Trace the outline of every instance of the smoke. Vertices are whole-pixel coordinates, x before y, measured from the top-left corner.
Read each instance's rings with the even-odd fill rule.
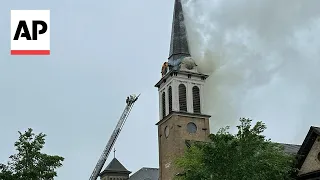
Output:
[[[281,137],[275,136],[278,141],[301,143],[310,126],[315,125],[320,125],[320,110],[320,39],[319,35],[320,29],[320,0],[246,0],[237,1],[227,0],[184,0],[183,3],[190,49],[192,56],[196,61],[201,72],[210,75],[205,86],[205,112],[211,115],[211,129],[214,133],[218,128],[228,125],[233,126],[237,124],[240,117],[247,117],[266,122],[269,132],[287,132],[291,135]]]

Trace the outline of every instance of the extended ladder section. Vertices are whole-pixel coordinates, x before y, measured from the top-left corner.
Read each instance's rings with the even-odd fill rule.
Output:
[[[126,100],[126,104],[127,104],[111,136],[104,150],[95,167],[89,180],[95,180],[98,178],[101,171],[112,149],[114,144],[115,144],[116,140],[120,133],[131,110],[134,104],[140,95],[140,93],[138,96],[132,95],[128,96]]]

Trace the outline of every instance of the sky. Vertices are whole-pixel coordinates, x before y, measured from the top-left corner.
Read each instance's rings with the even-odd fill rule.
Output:
[[[158,167],[158,145],[156,124],[159,119],[158,112],[158,93],[154,85],[160,78],[161,64],[168,59],[173,7],[173,0],[167,1],[128,0],[122,1],[111,0],[107,1],[60,0],[50,1],[31,0],[27,2],[15,0],[3,2],[0,7],[0,97],[0,136],[5,138],[0,138],[0,162],[6,162],[11,154],[15,153],[13,144],[18,139],[18,131],[24,131],[28,128],[47,134],[44,153],[66,157],[62,167],[58,171],[58,180],[77,179],[88,179],[92,172],[125,106],[125,100],[128,95],[141,93],[115,145],[117,158],[129,170],[134,172],[143,167]],[[311,125],[320,125],[317,119],[320,115],[318,111],[320,99],[319,92],[320,75],[318,71],[318,63],[320,39],[318,34],[320,27],[314,28],[299,23],[304,19],[299,16],[300,11],[288,9],[289,13],[281,14],[283,8],[278,4],[256,4],[248,6],[252,0],[244,0],[230,7],[227,0],[218,8],[205,3],[201,11],[193,11],[193,3],[187,3],[186,8],[191,51],[200,67],[212,67],[206,88],[214,93],[207,92],[206,110],[211,116],[211,128],[216,129],[221,126],[236,121],[239,116],[252,118],[266,122],[268,127],[266,135],[278,142],[301,143]],[[10,12],[14,9],[51,9],[51,56],[10,56]],[[306,27],[294,32],[302,35],[289,38],[294,47],[281,44],[285,36],[295,26]],[[199,53],[202,47],[201,38],[202,33],[215,37],[206,41],[207,57],[203,58]],[[229,31],[234,29],[238,30],[242,24],[248,25],[247,29],[256,28],[250,35],[243,33],[239,39],[239,34]],[[309,0],[301,9],[312,17],[317,15],[312,7],[318,7]],[[223,46],[227,42],[220,37],[225,37],[227,32],[228,37],[242,43],[233,42]],[[225,53],[228,60],[215,58],[217,51]],[[207,22],[216,22],[221,29],[214,29],[212,24]],[[112,152],[106,164],[114,157]],[[262,21],[271,26],[261,26]],[[270,16],[271,9],[277,12]],[[259,14],[254,16],[242,12]],[[281,4],[286,5],[287,0],[283,0]],[[208,64],[207,59],[215,61]],[[262,68],[271,66],[271,70]],[[201,33],[195,33],[199,28]],[[249,43],[244,47],[239,45]],[[218,63],[223,61],[223,67]],[[254,50],[257,54],[250,54]],[[274,67],[277,63],[282,65]]]
[[[310,0],[306,1],[296,0],[243,0],[239,1],[225,0],[209,0],[203,1],[183,0],[190,48],[192,56],[195,60],[200,71],[210,75],[205,84],[205,100],[204,111],[212,116],[210,120],[211,132],[228,125],[235,128],[240,117],[250,118],[256,121],[262,121],[267,124],[267,129],[264,133],[267,137],[277,142],[301,144],[311,126],[320,126],[319,116],[320,100],[319,92],[320,76],[319,70],[320,48],[320,12],[318,8],[320,4],[320,0]]]
[[[168,59],[173,5],[172,1],[127,0],[123,1],[111,0],[106,1],[62,0],[49,1],[35,0],[28,1],[12,0],[2,2],[0,8],[0,70],[0,136],[5,138],[0,138],[0,162],[6,162],[11,154],[15,153],[13,144],[18,139],[18,131],[25,131],[28,127],[33,128],[36,133],[42,132],[47,134],[44,152],[52,155],[56,154],[65,157],[63,167],[58,170],[58,180],[77,179],[89,179],[92,172],[125,106],[125,100],[128,95],[141,93],[115,145],[117,159],[129,170],[134,172],[143,167],[158,167],[158,157],[157,124],[159,119],[158,112],[158,99],[157,90],[154,86],[160,78],[161,64]],[[51,56],[10,56],[10,10],[16,9],[51,9]],[[112,153],[106,164],[113,158]]]

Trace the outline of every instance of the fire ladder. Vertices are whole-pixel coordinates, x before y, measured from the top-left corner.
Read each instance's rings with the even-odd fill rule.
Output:
[[[102,169],[112,149],[114,144],[115,144],[116,140],[120,133],[131,110],[134,104],[137,100],[139,98],[140,94],[138,96],[134,95],[127,96],[126,103],[127,104],[112,134],[105,148],[96,165],[91,175],[89,180],[97,180]]]

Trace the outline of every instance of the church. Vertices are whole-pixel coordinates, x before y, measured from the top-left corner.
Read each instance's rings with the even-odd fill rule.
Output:
[[[159,94],[159,120],[157,124],[158,128],[159,158],[159,168],[152,168],[144,167],[134,173],[127,170],[115,157],[109,164],[100,174],[100,180],[171,180],[176,176],[180,174],[179,170],[174,168],[173,161],[176,157],[181,156],[188,145],[190,141],[207,141],[210,133],[209,122],[210,115],[207,115],[202,112],[204,99],[203,92],[205,82],[208,76],[197,71],[197,67],[191,56],[189,51],[187,35],[181,0],[175,0],[173,20],[171,37],[170,50],[168,61],[163,64],[161,72],[162,76],[155,86],[158,90]],[[283,144],[286,153],[296,154],[298,158],[298,163],[297,167],[299,170],[297,180],[320,180],[320,128],[311,126],[310,129],[301,145]]]

